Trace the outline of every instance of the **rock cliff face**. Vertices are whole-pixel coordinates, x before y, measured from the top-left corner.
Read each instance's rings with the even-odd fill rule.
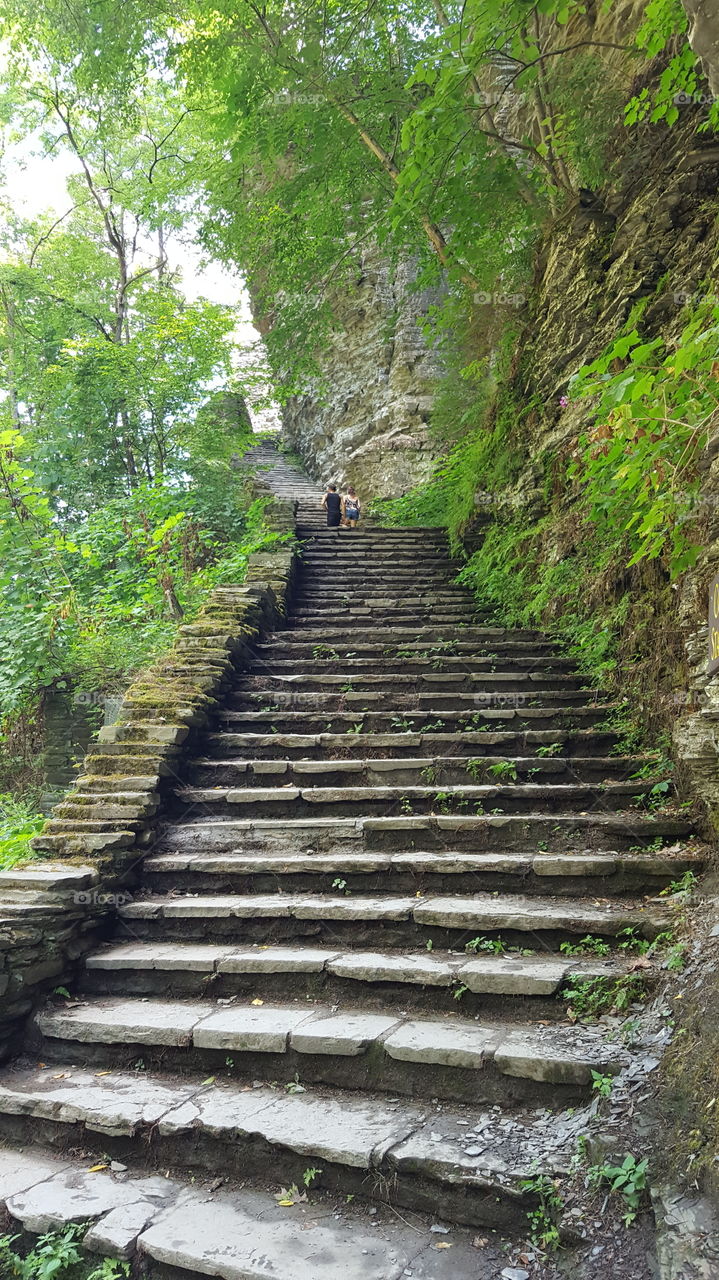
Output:
[[[422,333],[421,320],[438,295],[430,290],[416,290],[412,263],[389,264],[375,248],[364,251],[354,282],[333,300],[335,323],[330,345],[322,358],[323,388],[289,403],[283,413],[285,437],[305,461],[312,475],[324,481],[351,482],[363,496],[396,496],[429,477],[436,454],[427,433],[435,383],[441,370],[439,360]]]

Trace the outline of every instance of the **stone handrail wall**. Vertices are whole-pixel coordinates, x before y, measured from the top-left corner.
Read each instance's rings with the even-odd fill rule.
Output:
[[[260,634],[275,627],[284,614],[295,565],[294,546],[280,543],[276,549],[251,555],[243,585],[215,587],[195,622],[181,626],[172,649],[135,679],[124,696],[117,723],[101,728],[85,759],[84,771],[31,844],[42,858],[0,874],[0,1061],[12,1056],[21,1046],[26,1019],[36,1005],[54,988],[71,982],[77,964],[109,931],[115,908],[131,895],[139,866],[156,839],[157,817],[163,794],[178,778],[185,752],[191,749],[196,731],[205,727]],[[268,501],[264,519],[271,530],[294,534],[295,503],[275,498]]]

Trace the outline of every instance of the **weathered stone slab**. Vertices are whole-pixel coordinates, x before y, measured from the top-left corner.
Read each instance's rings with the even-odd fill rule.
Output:
[[[297,800],[301,794],[299,788],[290,786],[281,788],[263,788],[255,787],[244,789],[235,789],[229,790],[223,795],[222,791],[203,793],[205,799],[225,799],[228,804],[258,803],[265,802],[291,802]]]
[[[411,898],[391,898],[345,897],[339,898],[312,896],[297,897],[292,905],[291,915],[299,919],[372,920],[399,921],[409,919],[416,900]]]
[[[293,972],[298,973],[319,972],[338,955],[338,951],[307,947],[266,947],[240,951],[233,949],[231,954],[221,959],[218,968],[221,973],[272,973]]]
[[[548,957],[510,957],[489,955],[476,958],[459,967],[455,977],[472,992],[507,995],[552,995],[559,987],[570,968],[570,962]]]
[[[408,853],[400,853],[392,855],[391,862],[393,866],[414,868],[419,871],[441,874],[457,874],[465,872],[497,872],[509,874],[518,874],[529,870],[531,866],[531,855],[505,853],[437,853],[429,852],[416,854]]]
[[[591,1069],[606,1073],[616,1069],[615,1064],[621,1063],[624,1054],[596,1037],[591,1038],[585,1046],[573,1043],[574,1037],[568,1037],[563,1029],[548,1028],[545,1035],[528,1028],[517,1028],[504,1038],[495,1055],[495,1064],[498,1070],[507,1075],[559,1084],[587,1084],[591,1079]]]
[[[157,943],[149,941],[145,943],[128,944],[90,955],[85,962],[88,969],[112,971],[127,970],[148,970],[213,972],[224,957],[233,953],[234,948],[229,944],[223,947],[216,944]]]
[[[379,1040],[397,1026],[398,1018],[391,1015],[367,1013],[338,1012],[332,1015],[314,1018],[293,1031],[290,1039],[291,1047],[298,1052],[310,1054],[329,1054],[343,1056],[357,1056],[365,1051],[369,1045]]]
[[[66,1171],[46,1181],[13,1195],[7,1202],[8,1212],[22,1223],[26,1230],[39,1234],[62,1227],[71,1222],[95,1219],[117,1207],[138,1201],[138,1190],[131,1183],[122,1184],[108,1178],[76,1170]]]
[[[266,1088],[260,1088],[249,1091],[238,1090],[235,1086],[214,1086],[198,1090],[183,1097],[178,1095],[176,1106],[167,1110],[158,1122],[158,1132],[162,1135],[171,1135],[200,1129],[225,1140],[258,1132],[256,1125],[257,1116],[276,1101],[278,1095]]]
[[[390,861],[389,855],[375,854],[366,855],[350,853],[334,854],[276,854],[272,853],[242,854],[232,854],[189,858],[189,870],[214,874],[221,873],[248,874],[265,872],[279,874],[304,873],[323,873],[337,875],[344,873],[375,873],[389,869]],[[162,855],[145,863],[147,869],[156,872],[164,872],[175,869],[169,857]]]
[[[504,1034],[504,1029],[501,1024],[497,1027],[481,1026],[475,1023],[459,1024],[436,1020],[408,1021],[386,1038],[384,1045],[385,1052],[396,1060],[474,1069],[479,1068],[493,1055]]]
[[[16,1150],[0,1149],[0,1201],[4,1201],[9,1197],[54,1177],[68,1167],[68,1162],[61,1158],[53,1158],[34,1150]]]
[[[99,878],[97,870],[92,867],[77,867],[63,863],[52,864],[47,862],[43,864],[32,864],[0,872],[0,892],[13,888],[56,892],[69,890],[80,891],[97,883]]]
[[[387,1104],[351,1096],[318,1098],[305,1094],[276,1098],[273,1105],[259,1113],[256,1119],[257,1130],[267,1141],[288,1147],[299,1154],[366,1169],[378,1163],[385,1151],[406,1135],[418,1120],[416,1109],[403,1104],[395,1108]]]
[[[532,869],[538,876],[606,876],[615,874],[617,867],[617,861],[615,857],[604,855],[583,854],[578,856],[566,854],[553,857],[548,855],[534,856],[532,863]]]
[[[583,900],[531,898],[515,895],[502,899],[488,895],[475,895],[471,897],[428,898],[415,906],[414,917],[418,923],[465,929],[477,928],[486,930],[515,929],[519,931],[552,930],[566,932],[606,933],[614,935],[627,926],[651,924],[652,914],[640,907],[633,909],[620,904],[604,907]]]
[[[340,976],[366,982],[397,982],[437,986],[448,986],[453,979],[456,970],[462,963],[460,958],[455,963],[436,959],[428,955],[400,955],[366,952],[351,952],[342,955],[328,963],[327,970]]]
[[[505,1173],[509,1167],[498,1149],[486,1148],[478,1155],[470,1155],[465,1152],[456,1137],[444,1133],[446,1126],[440,1121],[436,1129],[434,1122],[430,1121],[416,1132],[410,1135],[389,1153],[389,1162],[400,1174],[409,1173],[432,1177],[439,1182],[489,1188],[496,1185],[496,1175]],[[525,1169],[534,1168],[528,1159],[524,1164]]]
[[[286,1008],[274,1006],[255,1007],[236,1007],[223,1009],[206,1018],[194,1029],[193,1042],[198,1048],[225,1049],[240,1052],[286,1052],[290,1032],[308,1019],[311,1012],[307,1009]]]
[[[33,1116],[68,1124],[84,1123],[88,1129],[101,1133],[125,1135],[134,1133],[138,1126],[156,1124],[165,1113],[178,1108],[197,1091],[197,1085],[191,1082],[166,1084],[136,1075],[114,1074],[102,1077],[74,1068],[67,1068],[61,1073],[52,1074],[49,1070],[7,1073],[0,1082],[0,1111],[8,1114]]]
[[[291,766],[293,773],[311,775],[317,773],[333,772],[348,773],[361,773],[368,764],[365,760],[338,760],[316,761],[298,760],[292,762]]]
[[[161,1216],[163,1207],[176,1206],[178,1201],[187,1200],[187,1194],[177,1184],[165,1179],[158,1179],[154,1182],[164,1184],[164,1206],[158,1195],[151,1199],[143,1198],[114,1208],[97,1222],[84,1237],[82,1245],[90,1251],[104,1256],[130,1258],[134,1255],[138,1238],[142,1232],[156,1218]]]
[[[208,1089],[164,1116],[159,1123],[159,1133],[168,1134],[200,1128],[221,1138],[257,1136],[274,1145],[287,1147],[301,1155],[365,1169],[378,1162],[385,1150],[405,1136],[418,1121],[416,1110],[403,1104],[397,1108],[372,1100],[361,1100],[352,1096],[319,1098],[308,1094],[300,1095],[279,1094],[265,1087],[243,1092],[231,1087]]]
[[[406,1273],[412,1254],[389,1246],[384,1241],[357,1229],[356,1224],[314,1223],[311,1230],[304,1230],[292,1219],[267,1222],[258,1220],[227,1200],[202,1201],[198,1199],[183,1205],[147,1230],[140,1238],[140,1253],[162,1264],[185,1270],[192,1276],[208,1275],[226,1280],[311,1280],[394,1280]]]
[[[50,1037],[84,1042],[186,1046],[192,1042],[192,1030],[200,1020],[209,1016],[214,1011],[211,1005],[186,1004],[176,1001],[139,1001],[128,1000],[98,1003],[88,1006],[43,1012],[37,1015],[36,1022],[42,1033]]]

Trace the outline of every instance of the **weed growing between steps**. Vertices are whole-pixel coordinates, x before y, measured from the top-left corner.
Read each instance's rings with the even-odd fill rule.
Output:
[[[4,1278],[16,1277],[20,1280],[122,1280],[130,1275],[130,1263],[108,1258],[99,1261],[82,1252],[80,1244],[87,1231],[87,1224],[71,1224],[64,1229],[41,1236],[28,1252],[17,1252],[16,1247],[20,1241],[20,1237],[7,1235],[0,1238],[0,1274]]]

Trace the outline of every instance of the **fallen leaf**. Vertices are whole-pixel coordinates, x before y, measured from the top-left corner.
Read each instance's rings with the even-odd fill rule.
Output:
[[[477,1249],[480,1249],[486,1247],[488,1243],[488,1238],[479,1236],[475,1236],[472,1241],[472,1246]]]
[[[95,1173],[107,1170],[109,1167],[109,1163],[99,1163],[89,1168],[87,1172]]]
[[[453,1244],[449,1242],[440,1242],[432,1246],[435,1250],[443,1250],[452,1248]]]
[[[629,967],[629,973],[640,969],[649,969],[653,968],[652,962],[644,956],[639,956],[634,959]]]
[[[210,1085],[214,1083],[216,1078],[213,1076],[206,1079],[201,1083],[204,1085]]]
[[[261,998],[256,998],[251,1001],[251,1006],[261,1006],[265,1003]]]
[[[107,1070],[103,1070],[95,1073],[96,1077],[100,1077],[110,1075],[111,1071]]]
[[[297,1204],[302,1203],[307,1203],[307,1196],[305,1192],[300,1193],[298,1187],[294,1184],[289,1188],[281,1188],[280,1192],[275,1195],[275,1199],[278,1205],[284,1207],[292,1207]]]

